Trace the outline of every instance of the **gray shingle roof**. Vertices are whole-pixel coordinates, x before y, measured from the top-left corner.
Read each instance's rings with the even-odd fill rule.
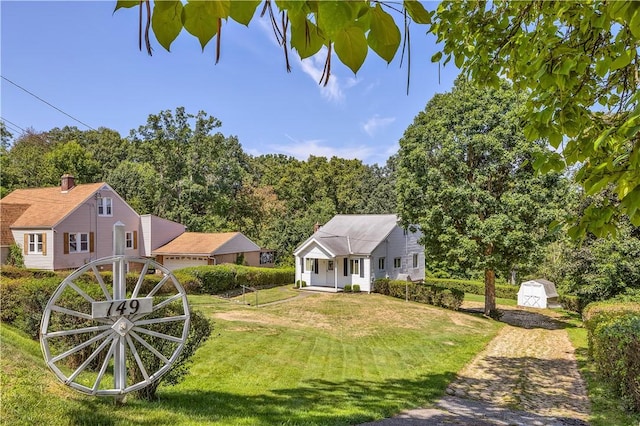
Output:
[[[336,255],[359,254],[371,254],[375,249],[389,234],[397,224],[398,220],[397,216],[393,214],[387,214],[385,215],[336,215],[301,245],[298,249],[306,244],[313,239]]]

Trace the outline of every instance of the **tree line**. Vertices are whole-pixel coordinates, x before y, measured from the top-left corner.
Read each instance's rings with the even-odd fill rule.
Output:
[[[264,248],[276,251],[278,264],[291,266],[293,249],[312,234],[314,223],[324,223],[336,214],[373,213],[392,213],[396,211],[393,183],[395,174],[393,157],[383,166],[363,164],[362,160],[311,156],[305,161],[288,156],[271,154],[255,156],[245,153],[237,137],[224,135],[218,130],[222,122],[202,111],[192,115],[180,107],[148,116],[147,122],[124,137],[112,129],[80,130],[75,127],[56,128],[42,132],[30,130],[15,138],[3,127],[1,158],[2,175],[1,190],[2,197],[17,188],[56,186],[65,172],[74,175],[78,183],[106,181],[140,214],[152,214],[182,223],[192,232],[215,232],[240,231]]]
[[[545,277],[556,282],[560,289],[591,301],[620,295],[637,296],[640,288],[640,230],[623,216],[618,220],[615,234],[597,238],[588,232],[583,240],[571,239],[569,224],[589,213],[592,206],[614,206],[619,202],[612,187],[606,187],[596,194],[586,195],[570,172],[536,172],[535,161],[554,152],[546,139],[529,140],[523,133],[523,113],[527,99],[505,82],[498,88],[480,88],[460,77],[450,92],[434,96],[407,129],[400,141],[400,150],[382,166],[364,164],[361,160],[310,156],[307,160],[273,154],[254,156],[245,153],[238,138],[220,133],[220,121],[204,112],[189,114],[182,107],[150,115],[145,123],[125,137],[107,128],[83,131],[73,127],[55,128],[45,132],[28,131],[14,139],[2,126],[2,196],[16,188],[58,185],[61,174],[72,173],[80,183],[106,181],[140,214],[153,214],[185,224],[189,231],[208,232],[240,231],[264,248],[275,250],[278,265],[293,265],[293,250],[312,233],[314,224],[326,222],[336,214],[369,214],[398,213],[405,227],[419,226],[423,232],[428,276],[485,280],[486,314],[495,309],[495,281],[517,283],[528,277]]]

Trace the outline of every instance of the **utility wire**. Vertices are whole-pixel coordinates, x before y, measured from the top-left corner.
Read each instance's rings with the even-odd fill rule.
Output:
[[[6,81],[22,90],[44,103],[53,108],[72,119],[77,122],[92,130],[96,130],[94,128],[74,117],[57,107],[36,95],[25,88],[12,81],[4,76],[0,75],[1,78]]]
[[[0,119],[18,129],[22,131],[22,132],[26,132],[25,129],[24,129],[16,124],[5,118],[0,116]]]

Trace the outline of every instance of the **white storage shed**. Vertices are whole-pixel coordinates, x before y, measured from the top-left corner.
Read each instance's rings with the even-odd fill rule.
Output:
[[[517,301],[519,306],[527,307],[544,308],[553,307],[558,305],[558,294],[554,283],[544,279],[537,279],[528,281],[522,283],[518,292]]]

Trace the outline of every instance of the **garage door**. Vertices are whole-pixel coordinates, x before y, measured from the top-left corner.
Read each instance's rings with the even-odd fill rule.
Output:
[[[163,265],[168,269],[172,271],[178,269],[187,267],[207,265],[209,261],[205,258],[177,257],[167,256],[163,258]]]

